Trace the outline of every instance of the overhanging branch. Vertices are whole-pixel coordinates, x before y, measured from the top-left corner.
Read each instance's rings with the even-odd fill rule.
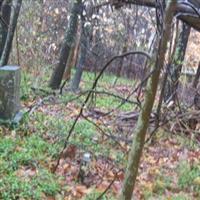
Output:
[[[192,27],[199,31],[200,31],[200,0],[186,0],[188,1],[182,0],[177,0],[178,2],[176,8],[175,16],[179,19],[183,21]],[[156,1],[154,0],[124,0],[123,4],[132,4],[140,6],[145,6],[151,8],[156,8]],[[95,5],[95,9],[99,9],[102,7],[110,5],[114,5],[117,4],[117,1],[109,0],[111,1],[106,1],[96,6]]]

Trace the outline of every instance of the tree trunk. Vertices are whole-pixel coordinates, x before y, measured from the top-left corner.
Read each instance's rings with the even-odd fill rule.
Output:
[[[0,32],[0,37],[1,35],[0,42],[0,57],[1,57],[4,47],[5,44],[8,31],[9,24],[11,11],[11,1],[7,0],[6,1],[2,1],[0,2],[1,14]]]
[[[71,53],[70,51],[70,56],[67,62],[67,64],[65,72],[63,76],[63,79],[69,81],[71,78],[71,71],[72,67],[76,66],[77,61],[78,57],[78,55],[80,44],[80,34],[79,34],[75,44],[72,48]]]
[[[70,55],[71,48],[73,47],[74,41],[76,37],[77,33],[78,21],[78,15],[80,14],[82,6],[82,0],[75,0],[74,3],[69,21],[69,25],[65,35],[64,40],[62,44],[60,53],[59,62],[54,71],[51,78],[49,85],[52,89],[58,89],[61,83],[62,79],[65,69],[67,61]]]
[[[126,52],[127,52],[129,43],[130,32],[129,34],[130,30],[130,18],[128,15],[128,17],[125,24],[126,30],[126,32],[123,44],[122,54]],[[124,58],[122,57],[120,60],[116,75],[118,77],[120,77],[122,72],[124,62]],[[116,77],[114,84],[115,85],[117,81],[117,79]]]
[[[183,23],[182,26],[182,28],[176,49],[175,55],[174,56],[172,65],[169,68],[169,73],[170,73],[168,77],[169,78],[167,81],[166,85],[165,100],[166,101],[170,99],[174,99],[175,101],[176,91],[178,87],[179,80],[181,73],[183,63],[185,55],[187,45],[190,33],[191,27],[190,28],[187,24]]]
[[[119,64],[117,69],[116,76],[115,81],[114,79],[113,88],[115,86],[119,77],[121,76],[122,70],[124,63],[124,57],[120,58]],[[128,46],[128,37],[125,38],[125,39],[123,48],[121,54],[123,54],[127,52]]]
[[[70,80],[71,76],[72,61],[74,56],[76,45],[73,45],[71,49],[70,54],[68,58],[67,65],[66,63],[66,68],[63,76],[62,79],[68,81]]]
[[[193,88],[197,88],[198,82],[199,82],[200,72],[200,61],[198,67],[193,83]]]
[[[167,48],[167,44],[170,37],[171,26],[176,5],[176,1],[170,0],[166,9],[165,18],[163,26],[163,31],[162,36],[160,40],[157,57],[154,69],[155,70],[148,82],[146,89],[144,102],[136,126],[132,146],[129,155],[128,163],[126,171],[125,178],[123,186],[122,191],[119,198],[121,200],[131,200],[134,187],[138,171],[139,164],[145,140],[145,137],[148,126],[150,116],[154,102],[157,89],[159,81],[160,71],[164,64],[165,56]]]
[[[8,61],[12,46],[12,43],[16,26],[21,6],[22,0],[13,0],[12,9],[10,19],[8,31],[5,44],[4,47],[1,57],[0,62],[0,66],[6,65],[8,62]]]
[[[89,43],[88,39],[90,34],[91,29],[90,25],[85,26],[85,20],[82,19],[81,35],[80,42],[80,56],[76,70],[75,74],[71,83],[71,90],[73,91],[77,91],[79,88],[79,86],[81,79],[84,67],[87,52],[87,48],[89,48]]]

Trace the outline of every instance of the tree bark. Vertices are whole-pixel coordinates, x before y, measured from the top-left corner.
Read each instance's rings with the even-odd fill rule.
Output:
[[[126,27],[126,31],[124,41],[123,43],[122,54],[126,52],[127,52],[128,48],[130,33],[129,34],[130,30],[130,17],[128,16],[125,26]],[[115,86],[117,82],[119,76],[120,78],[122,71],[124,63],[124,58],[122,57],[119,62],[119,66],[117,67],[116,76],[117,76],[115,80],[113,85]]]
[[[189,38],[191,27],[190,28],[187,24],[183,23],[182,26],[182,28],[178,42],[174,56],[172,65],[169,68],[169,73],[168,79],[166,85],[165,97],[165,101],[169,100],[169,98],[175,100],[176,93],[177,87],[178,89],[179,80],[181,73],[183,63],[185,56],[185,54]]]
[[[197,88],[198,82],[199,82],[200,74],[200,61],[198,67],[193,83],[193,88]]]
[[[11,4],[12,2],[8,0],[4,1],[2,1],[0,2],[1,14],[0,32],[0,57],[1,57],[4,47],[5,44],[8,31],[9,24],[11,11]]]
[[[22,0],[14,0],[12,5],[12,9],[10,19],[8,31],[5,44],[4,47],[1,57],[0,62],[0,66],[6,65],[8,62],[9,56],[11,51],[14,34],[17,23],[18,18],[21,6]]]
[[[68,59],[65,72],[64,71],[63,79],[69,81],[71,78],[71,71],[72,67],[75,67],[77,62],[79,49],[80,49],[80,33],[77,37],[75,44],[72,48],[70,53],[70,57]]]
[[[82,19],[81,35],[80,42],[80,56],[76,70],[75,74],[71,83],[71,90],[73,91],[77,91],[79,88],[80,83],[83,71],[86,58],[87,50],[88,47],[89,49],[89,43],[88,39],[90,34],[91,29],[90,25],[85,26],[85,21],[86,20]]]
[[[49,85],[52,89],[58,89],[61,83],[62,79],[65,69],[67,61],[70,55],[71,48],[72,48],[77,34],[78,20],[78,15],[80,14],[82,6],[82,0],[75,0],[74,3],[69,21],[69,25],[67,30],[65,34],[64,40],[62,44],[60,53],[59,62],[54,71],[51,78]]]
[[[157,89],[159,81],[160,71],[164,64],[164,61],[167,48],[167,44],[170,37],[171,26],[176,5],[176,1],[170,0],[167,6],[165,16],[163,27],[163,31],[162,36],[160,40],[156,62],[154,68],[154,72],[148,82],[146,89],[144,101],[136,126],[132,146],[129,155],[128,163],[125,175],[125,178],[122,190],[119,199],[122,200],[131,200],[134,187],[138,171],[139,164],[145,140],[146,133],[148,126],[150,116],[154,102]]]

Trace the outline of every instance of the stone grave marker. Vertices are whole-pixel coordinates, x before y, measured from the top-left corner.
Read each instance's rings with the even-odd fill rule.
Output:
[[[2,66],[4,67],[0,67],[0,120],[3,121],[11,121],[11,122],[17,118],[20,110],[20,67],[16,66]]]

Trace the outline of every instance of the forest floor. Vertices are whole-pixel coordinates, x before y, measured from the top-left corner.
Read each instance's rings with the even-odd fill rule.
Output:
[[[114,83],[116,78],[114,76],[104,75],[99,82],[96,95],[93,95],[83,111],[83,115],[79,118],[71,136],[67,139],[70,130],[80,110],[82,104],[85,99],[88,92],[82,92],[89,90],[94,79],[94,74],[85,72],[81,87],[83,91],[76,94],[66,90],[64,90],[62,95],[47,95],[46,92],[38,89],[47,84],[48,77],[38,80],[32,75],[27,73],[22,76],[21,92],[22,106],[27,112],[21,124],[11,129],[3,126],[0,127],[0,199],[7,200],[25,199],[44,200],[74,200],[78,199],[91,200],[99,199],[106,200],[116,199],[122,186],[127,159],[131,138],[134,133],[135,115],[139,111],[134,102],[138,102],[134,95],[131,96],[130,101],[122,104],[124,98],[131,93],[136,86],[136,82],[120,78]],[[134,199],[138,200],[147,199],[187,200],[200,199],[200,153],[199,142],[195,140],[194,133],[190,133],[186,135],[180,132],[173,134],[161,128],[157,132],[153,139],[146,143],[144,149],[134,194]],[[54,171],[59,155],[62,150],[66,139],[68,143],[61,156],[59,164],[55,172]],[[147,139],[151,136],[147,132]],[[108,94],[109,93],[115,94],[115,96]]]

